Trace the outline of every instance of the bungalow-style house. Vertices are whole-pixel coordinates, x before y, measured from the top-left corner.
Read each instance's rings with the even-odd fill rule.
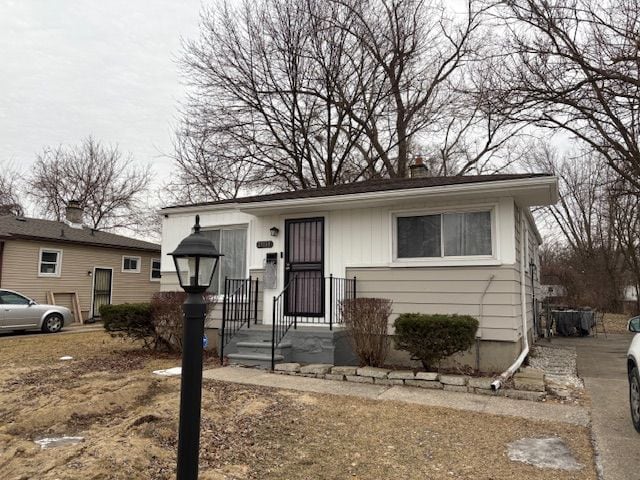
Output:
[[[389,333],[393,335],[393,320],[404,312],[467,314],[479,319],[476,347],[456,361],[485,372],[502,372],[514,362],[533,335],[532,281],[537,289],[537,250],[542,241],[529,207],[554,204],[558,197],[557,179],[540,173],[469,176],[429,177],[368,181],[344,185],[164,208],[163,215],[161,290],[179,289],[171,257],[167,256],[191,230],[197,213],[203,231],[224,255],[209,291],[218,301],[208,319],[209,334],[216,330],[224,356],[237,363],[269,366],[269,360],[343,364],[354,361],[341,321],[340,302],[353,297],[383,297],[394,301]],[[392,350],[388,363],[396,365],[409,362],[407,353]]]
[[[74,315],[74,322],[82,322],[99,317],[99,307],[104,304],[148,302],[160,286],[160,246],[155,244],[88,228],[82,225],[82,210],[74,203],[70,202],[66,215],[66,220],[62,222],[8,215],[0,216],[0,288],[17,291],[41,303],[53,303],[70,308]],[[80,318],[76,318],[78,309]]]

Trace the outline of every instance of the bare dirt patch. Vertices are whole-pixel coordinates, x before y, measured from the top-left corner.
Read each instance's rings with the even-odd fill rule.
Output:
[[[452,479],[597,479],[588,429],[580,427],[403,404],[212,382],[206,382],[203,391],[201,479]],[[180,378],[158,378],[150,371],[177,365],[177,358],[155,358],[122,341],[96,331],[90,334],[5,339],[0,346],[0,361],[13,367],[0,370],[0,478],[9,480],[174,479],[174,474]],[[538,468],[508,460],[507,444],[524,437],[561,437],[583,469],[570,472]],[[42,450],[33,439],[66,436],[85,437],[81,443]],[[71,362],[57,362],[64,353],[75,357]]]

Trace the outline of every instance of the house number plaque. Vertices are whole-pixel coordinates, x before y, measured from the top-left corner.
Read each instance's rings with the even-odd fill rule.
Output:
[[[257,244],[257,248],[272,248],[273,246],[273,241],[269,241],[258,241]]]

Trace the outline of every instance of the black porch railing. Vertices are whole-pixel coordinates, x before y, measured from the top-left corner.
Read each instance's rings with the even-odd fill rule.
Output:
[[[272,350],[271,369],[275,368],[275,351],[292,326],[295,330],[299,324],[326,324],[331,329],[336,325],[343,324],[343,319],[341,305],[346,300],[356,298],[357,290],[356,276],[351,279],[335,277],[335,276],[311,278],[307,276],[297,276],[293,275],[281,293],[273,298],[272,313]]]
[[[257,278],[250,277],[247,279],[237,279],[225,278],[224,289],[224,293],[221,330],[220,335],[220,361],[223,362],[224,356],[224,348],[238,331],[245,326],[250,329],[252,320],[255,325],[257,322],[259,282]]]

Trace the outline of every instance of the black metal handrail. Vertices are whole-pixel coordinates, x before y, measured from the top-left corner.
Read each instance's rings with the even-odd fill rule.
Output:
[[[250,276],[248,279],[239,279],[225,278],[222,319],[220,338],[220,361],[223,362],[224,358],[224,348],[242,327],[250,328],[252,319],[257,324],[258,306],[259,280]]]
[[[272,347],[271,370],[275,368],[275,352],[280,343],[292,326],[297,330],[298,323],[311,324],[328,324],[331,330],[334,325],[343,323],[341,304],[346,300],[356,298],[356,276],[351,279],[331,276],[317,279],[320,284],[313,286],[314,282],[307,278],[292,277],[279,295],[273,297],[272,314]],[[306,298],[315,287],[315,292],[320,292],[320,300]],[[308,312],[318,306],[318,302],[322,303],[316,312]],[[326,304],[325,291],[328,296],[328,305]]]

